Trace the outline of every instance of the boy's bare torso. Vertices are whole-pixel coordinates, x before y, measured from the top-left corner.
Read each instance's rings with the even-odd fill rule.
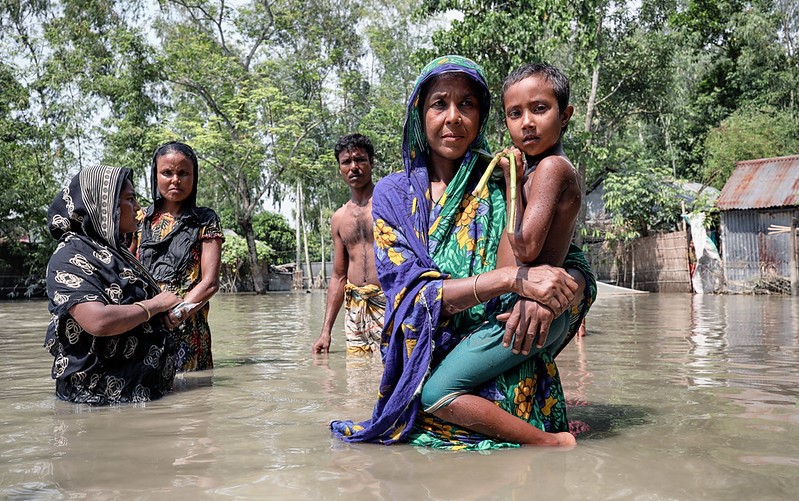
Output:
[[[525,243],[525,249],[513,249],[518,261],[523,264],[548,264],[554,266],[562,266],[572,240],[581,203],[581,190],[578,173],[569,160],[563,155],[553,154],[543,158],[525,177],[522,193],[522,203],[524,208],[521,219],[516,228],[516,241]]]

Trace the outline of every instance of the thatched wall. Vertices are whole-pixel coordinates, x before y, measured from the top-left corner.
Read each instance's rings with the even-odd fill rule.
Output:
[[[672,233],[659,234],[641,238],[631,242],[609,245],[605,242],[596,244],[588,244],[587,256],[599,280],[620,286],[653,292],[692,292],[689,265],[689,238],[687,230]]]

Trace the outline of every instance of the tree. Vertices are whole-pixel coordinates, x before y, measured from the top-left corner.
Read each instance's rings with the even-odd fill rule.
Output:
[[[613,228],[605,237],[612,240],[627,240],[648,235],[651,230],[672,229],[677,221],[681,211],[676,189],[668,181],[669,171],[651,162],[641,162],[631,150],[615,161],[624,167],[618,171],[608,175],[605,180],[603,199],[609,212],[613,215]]]
[[[57,189],[54,178],[53,167],[47,154],[47,131],[31,121],[30,98],[26,88],[15,78],[8,64],[0,63],[0,87],[4,88],[0,96],[0,184],[4,187],[0,192],[0,241],[13,249],[22,242],[49,241],[45,234],[46,222],[46,210]],[[30,264],[36,267],[43,267],[43,256],[39,255]]]
[[[578,3],[553,0],[535,3],[512,1],[498,5],[494,2],[444,0],[425,2],[426,13],[439,13],[447,9],[458,9],[463,15],[462,20],[454,21],[449,29],[438,31],[432,37],[438,53],[459,53],[474,58],[485,67],[490,88],[498,89],[506,74],[522,64],[537,61],[546,61],[562,69],[571,80],[571,99],[576,111],[564,140],[566,152],[578,168],[587,186],[613,172],[633,174],[639,169],[648,172],[645,166],[628,160],[623,168],[615,162],[632,149],[647,154],[646,161],[662,160],[658,152],[663,150],[658,125],[669,125],[669,96],[673,73],[674,43],[663,31],[666,7],[647,3],[639,8],[625,2],[609,2],[605,0]],[[503,126],[494,135],[501,139]]]
[[[745,2],[738,0],[686,1],[682,8],[671,17],[671,24],[679,31],[685,51],[692,59],[701,63],[695,66],[695,81],[687,104],[686,115],[690,116],[682,135],[688,142],[683,149],[689,162],[694,163],[696,176],[716,186],[723,186],[736,161],[751,157],[757,151],[781,155],[796,153],[791,150],[775,151],[773,138],[782,134],[781,130],[795,119],[779,114],[772,123],[761,123],[766,139],[740,158],[723,158],[720,149],[733,150],[720,146],[719,139],[725,136],[732,137],[738,125],[754,132],[752,127],[743,125],[740,121],[747,116],[757,121],[766,110],[784,110],[793,118],[797,115],[796,91],[799,74],[797,70],[795,42],[799,21],[796,3],[783,0]]]
[[[146,63],[146,47],[139,32],[128,29],[126,22],[113,3],[97,0],[78,0],[71,2],[1,2],[0,9],[0,70],[3,91],[0,100],[1,156],[3,185],[11,189],[2,197],[3,211],[16,216],[6,220],[16,233],[25,233],[27,239],[41,239],[46,232],[44,215],[48,204],[65,178],[85,165],[103,162],[125,166],[140,165],[140,160],[128,161],[127,152],[140,156],[141,146],[132,131],[145,129],[154,107],[144,91],[153,74]],[[47,251],[39,255],[38,266],[43,270]],[[104,148],[104,144],[111,144],[119,138],[118,148]],[[132,2],[119,8],[136,7]]]
[[[397,2],[373,2],[369,9],[381,13],[380,17],[366,26],[365,31],[372,59],[366,70],[370,91],[365,98],[368,109],[360,118],[358,130],[369,137],[375,147],[375,168],[372,173],[377,178],[402,169],[401,147],[406,104],[421,66],[414,54],[423,43],[428,33],[425,25],[413,21],[413,11],[416,7],[416,2],[406,0]]]
[[[47,207],[58,189],[56,178],[65,150],[56,129],[58,122],[50,113],[53,91],[48,88],[47,60],[39,20],[46,15],[46,4],[42,2],[2,2],[0,6],[0,115],[0,183],[4,187],[0,194],[0,240],[13,247],[23,240],[48,242],[45,217]],[[34,265],[43,270],[46,260],[41,259]]]
[[[78,92],[73,104],[79,112],[85,114],[75,135],[87,137],[90,130],[98,142],[82,149],[78,164],[82,167],[98,162],[92,155],[101,155],[106,164],[137,169],[147,165],[152,151],[142,147],[148,143],[148,129],[156,121],[157,104],[153,96],[157,93],[158,64],[155,59],[155,51],[147,42],[143,31],[133,24],[143,15],[143,6],[140,1],[112,2],[101,0],[70,0],[61,4],[58,16],[48,21],[45,26],[46,37],[54,52],[50,61],[51,71],[65,77],[64,84],[75,88]]]
[[[0,60],[6,61],[0,70],[3,91],[1,101],[6,169],[12,196],[5,201],[21,216],[13,224],[36,238],[44,233],[44,212],[56,190],[70,174],[87,165],[103,162],[113,165],[138,168],[149,155],[141,146],[147,127],[154,119],[156,107],[148,92],[156,75],[151,50],[144,41],[142,33],[129,25],[129,18],[137,15],[139,2],[114,3],[101,0],[78,0],[67,2],[51,2],[41,0],[29,2],[0,2]]]
[[[315,0],[311,6],[296,0],[249,2],[233,7],[221,2],[174,0],[164,4],[165,14],[160,27],[164,35],[164,71],[176,94],[173,128],[192,140],[209,168],[201,179],[205,188],[219,193],[213,198],[231,204],[235,218],[248,243],[251,269],[259,269],[252,219],[262,208],[262,198],[270,193],[280,193],[281,187],[318,168],[319,144],[313,140],[315,129],[326,129],[331,116],[326,103],[325,87],[335,76],[333,69],[345,70],[351,54],[344,40],[351,39],[352,11],[328,0]],[[253,276],[255,292],[265,292],[265,284],[258,273]]]
[[[744,108],[737,110],[721,123],[719,127],[712,129],[706,139],[705,148],[707,159],[704,172],[705,183],[718,189],[722,188],[733,171],[738,161],[781,156],[799,153],[799,119],[788,110],[778,110],[770,108],[758,109]]]
[[[283,264],[294,260],[295,240],[294,231],[289,225],[286,219],[283,215],[265,211],[255,215],[253,222],[253,228],[257,239],[266,243],[272,250],[272,262],[275,264]]]

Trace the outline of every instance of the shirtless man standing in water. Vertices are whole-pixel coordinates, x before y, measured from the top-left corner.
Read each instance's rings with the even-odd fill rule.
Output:
[[[372,175],[374,150],[369,138],[360,134],[351,134],[340,137],[334,148],[341,175],[350,188],[351,199],[335,212],[331,219],[332,238],[334,249],[333,271],[328,291],[324,322],[320,336],[311,348],[314,353],[328,352],[331,342],[331,332],[338,313],[344,302],[346,311],[345,330],[348,354],[379,352],[385,308],[385,297],[379,285],[375,264],[372,210],[372,197],[374,186]]]

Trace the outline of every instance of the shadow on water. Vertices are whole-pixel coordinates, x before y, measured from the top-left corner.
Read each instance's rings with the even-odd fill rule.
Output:
[[[289,364],[294,362],[286,359],[282,359],[266,357],[255,357],[251,358],[232,358],[214,361],[214,367],[218,369],[224,368],[239,367],[250,365],[267,364]]]
[[[605,439],[620,434],[623,429],[631,427],[651,424],[654,420],[650,417],[655,413],[654,409],[630,405],[608,404],[598,404],[581,402],[577,404],[569,402],[567,406],[570,425],[570,431],[582,440],[589,439],[594,440]]]

